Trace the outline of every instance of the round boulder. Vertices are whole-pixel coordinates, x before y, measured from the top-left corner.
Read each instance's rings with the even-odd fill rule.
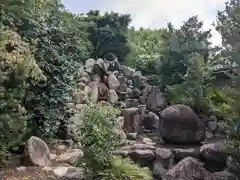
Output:
[[[167,108],[161,112],[160,116],[160,120],[159,127],[162,138],[166,143],[183,144],[192,144],[199,143],[204,139],[205,135],[205,126],[203,122],[199,119],[195,113],[189,106],[179,104],[177,105],[173,105]]]

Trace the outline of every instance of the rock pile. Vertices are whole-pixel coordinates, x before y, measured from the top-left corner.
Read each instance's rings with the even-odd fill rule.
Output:
[[[122,65],[116,65],[110,66],[115,68],[109,68],[105,61],[101,59],[95,60],[89,59],[82,70],[79,85],[83,91],[76,96],[79,101],[75,101],[75,106],[80,107],[86,102],[96,103],[103,101],[108,101],[114,106],[119,106],[122,110],[121,116],[117,120],[123,121],[121,129],[125,132],[128,139],[128,144],[124,146],[116,152],[117,155],[128,156],[136,162],[149,167],[153,170],[153,174],[156,179],[174,180],[180,177],[184,179],[197,179],[201,178],[205,180],[219,179],[236,179],[240,177],[232,167],[239,167],[234,160],[235,165],[229,165],[229,157],[231,160],[231,155],[226,149],[223,141],[213,142],[207,142],[217,136],[218,128],[217,118],[213,117],[200,119],[190,107],[180,104],[168,106],[163,94],[158,87],[148,84],[148,79],[140,74],[142,73],[129,67]],[[180,172],[179,169],[186,169]]]
[[[121,125],[120,130],[124,131],[128,140],[126,144],[114,153],[121,156],[127,156],[136,162],[152,169],[153,175],[156,180],[175,180],[179,179],[200,180],[235,180],[240,179],[240,166],[238,162],[226,147],[222,140],[218,141],[214,141],[218,133],[218,123],[216,117],[204,118],[199,118],[190,107],[180,104],[168,106],[163,93],[155,86],[149,85],[147,78],[141,75],[141,73],[129,67],[122,65],[121,66],[116,62],[112,65],[101,59],[96,60],[90,59],[86,61],[85,66],[80,72],[78,86],[78,90],[73,95],[72,103],[69,103],[69,108],[76,109],[80,109],[88,103],[97,103],[103,101],[107,101],[123,110],[117,120]],[[41,156],[37,149],[34,154],[31,146],[34,143],[28,143],[28,155],[34,164],[49,166],[49,156],[52,164],[59,163],[55,167],[50,169],[57,177],[72,176],[76,175],[78,179],[82,179],[82,169],[74,168],[76,162],[76,158],[83,156],[81,148],[74,148],[71,146],[58,146],[57,150],[63,150],[63,152],[51,154],[44,144],[36,138],[32,138],[28,142],[36,141],[44,147]],[[74,113],[68,126],[68,131],[69,137],[73,138],[76,134],[76,126],[82,123],[78,115]],[[60,163],[65,163],[65,165],[59,165]]]

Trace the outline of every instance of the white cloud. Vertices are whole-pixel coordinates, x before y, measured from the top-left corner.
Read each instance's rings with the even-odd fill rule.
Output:
[[[113,10],[122,13],[131,13],[133,20],[131,25],[137,28],[139,27],[152,28],[159,28],[165,26],[168,22],[172,22],[175,27],[179,27],[182,23],[182,22],[186,20],[190,17],[194,15],[198,15],[200,20],[204,20],[204,29],[214,28],[211,25],[216,18],[217,10],[222,10],[224,7],[224,2],[227,0],[109,0],[106,4],[106,10]],[[214,30],[212,31],[213,35],[212,42],[217,45],[221,43],[221,36]]]

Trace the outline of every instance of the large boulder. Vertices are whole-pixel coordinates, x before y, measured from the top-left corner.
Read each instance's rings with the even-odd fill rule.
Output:
[[[216,179],[212,174],[202,167],[201,163],[197,160],[191,157],[187,157],[181,161],[175,166],[171,169],[163,176],[163,180],[216,180]]]
[[[162,138],[165,142],[179,144],[190,144],[199,143],[204,139],[205,135],[205,126],[203,122],[199,119],[193,110],[189,107],[185,105],[177,104],[179,105],[173,105],[167,108],[161,112],[160,116],[160,120],[159,127]]]
[[[47,145],[44,141],[37,137],[33,136],[29,138],[27,142],[25,153],[26,158],[25,159],[27,163],[32,163],[39,166],[45,166],[50,165],[51,161],[50,155],[50,151]]]

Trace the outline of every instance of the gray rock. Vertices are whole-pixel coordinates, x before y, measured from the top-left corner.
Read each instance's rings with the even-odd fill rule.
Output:
[[[124,75],[128,77],[132,77],[135,71],[135,70],[129,67],[125,66],[121,66],[121,70],[122,68],[123,70]]]
[[[191,157],[187,157],[181,161],[175,166],[171,169],[163,176],[163,180],[199,180],[216,180],[214,176],[205,169],[204,169],[199,161]]]
[[[177,105],[173,105],[167,108],[161,112],[160,117],[160,123],[159,127],[161,136],[164,141],[171,143],[181,144],[185,144],[200,143],[205,137],[205,126],[203,122],[198,118],[193,110],[189,107],[185,105],[179,105],[181,104]]]
[[[152,164],[155,158],[155,155],[153,151],[149,149],[134,149],[136,150],[132,150],[129,154],[129,155],[133,161],[137,162],[138,163],[142,164],[146,166],[148,166]]]
[[[147,107],[148,109],[154,112],[157,112],[163,109],[166,105],[166,101],[164,97],[163,93],[159,92],[161,91],[156,88],[157,87],[152,87],[151,91],[147,98],[147,103],[146,101]]]
[[[140,89],[142,86],[142,77],[140,72],[138,70],[137,72],[133,74],[133,86],[138,89]]]
[[[115,90],[114,89],[110,89],[109,91],[108,98],[109,102],[114,104],[115,103],[119,100],[117,99],[119,99],[117,94]]]
[[[127,135],[127,139],[130,140],[136,140],[137,138],[137,133],[128,133]]]
[[[159,118],[156,114],[152,112],[148,112],[143,121],[143,126],[147,129],[158,129],[159,125]]]
[[[108,85],[110,89],[118,90],[120,86],[120,83],[114,74],[110,74],[108,77]]]
[[[44,141],[37,137],[33,136],[28,139],[26,147],[25,156],[34,164],[40,166],[46,166],[51,164],[50,151],[47,145]]]
[[[133,108],[127,108],[123,110],[124,122],[123,128],[125,132],[129,133],[133,133],[134,132],[139,133],[140,128],[139,113],[139,109],[137,108],[131,107]]]
[[[238,179],[234,174],[230,173],[227,171],[223,171],[221,172],[217,172],[213,173],[213,174],[216,179],[217,180],[238,180]]]
[[[92,103],[96,104],[98,101],[99,97],[98,84],[95,82],[91,82],[90,81],[89,86],[91,89],[90,98],[89,99]]]
[[[94,65],[96,64],[96,61],[93,59],[88,59],[85,64],[85,68],[86,72],[91,73],[92,73]]]
[[[227,152],[226,145],[225,145],[222,143],[212,143],[210,144],[206,144],[200,147],[200,155],[205,158],[206,161],[214,162],[219,165],[225,166],[225,165],[227,158]]]
[[[83,151],[80,149],[71,149],[66,152],[57,157],[56,161],[60,163],[67,163],[71,165],[76,166],[79,162],[79,161],[83,156]]]
[[[178,162],[187,157],[192,157],[198,159],[200,155],[200,148],[185,148],[187,149],[181,148],[175,148],[171,151],[173,151],[176,161]]]
[[[134,107],[138,107],[139,102],[138,99],[131,99],[129,98],[125,100],[126,107],[129,108]]]
[[[97,74],[93,74],[91,78],[93,82],[100,83],[101,81],[101,76]]]

